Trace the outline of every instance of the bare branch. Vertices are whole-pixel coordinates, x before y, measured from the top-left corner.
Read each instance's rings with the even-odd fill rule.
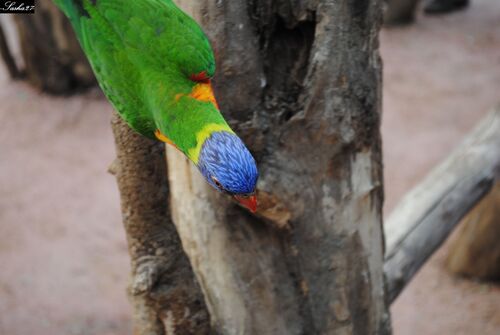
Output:
[[[500,108],[497,108],[481,121],[477,127],[469,134],[465,140],[448,158],[432,171],[423,181],[407,194],[388,219],[384,227],[387,249],[384,270],[388,282],[389,296],[390,301],[394,301],[405,286],[425,262],[448,236],[453,229],[474,205],[478,203],[491,188],[499,174],[500,166]]]

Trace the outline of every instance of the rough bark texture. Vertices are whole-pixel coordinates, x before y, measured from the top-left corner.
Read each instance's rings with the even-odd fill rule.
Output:
[[[384,23],[386,26],[390,26],[406,24],[412,23],[415,19],[415,14],[418,3],[419,5],[419,0],[385,0],[386,6],[384,13]]]
[[[216,91],[224,114],[258,159],[261,176],[258,185],[260,202],[258,216],[253,216],[207,186],[194,167],[173,149],[169,148],[168,159],[174,221],[203,291],[215,330],[222,334],[309,334],[390,334],[389,317],[384,297],[382,215],[383,192],[380,136],[381,64],[378,52],[378,33],[381,17],[381,1],[332,1],[322,0],[300,1],[270,0],[222,1],[187,1],[178,1],[202,23],[214,43],[218,62],[218,74],[215,80]]]
[[[170,217],[168,188],[164,149],[161,143],[147,139],[133,132],[116,114],[112,123],[116,142],[117,160],[109,169],[116,175],[120,190],[123,216],[132,264],[132,278],[129,291],[131,301],[134,307],[135,335],[195,334],[208,334],[210,329],[209,316],[199,287],[196,282],[188,260],[182,249],[178,235]]]
[[[419,184],[409,192],[393,211],[384,226],[387,248],[386,259],[384,269],[387,279],[389,300],[393,301],[425,262],[446,239],[453,229],[468,212],[490,191],[496,180],[500,179],[500,120],[500,108],[497,108],[481,121],[478,125],[454,151]]]
[[[500,280],[500,182],[498,182],[491,192],[465,217],[458,233],[457,237],[450,246],[447,261],[447,266],[454,273],[484,280]]]
[[[93,73],[79,45],[69,22],[62,12],[49,0],[37,1],[36,13],[32,15],[13,15],[19,33],[21,50],[25,69],[26,78],[32,85],[46,92],[57,94],[71,93],[76,90],[92,86],[96,83]]]

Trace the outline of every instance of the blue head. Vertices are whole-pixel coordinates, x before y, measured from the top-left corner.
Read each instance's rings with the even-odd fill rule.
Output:
[[[197,166],[205,178],[212,186],[218,190],[233,196],[243,205],[254,211],[256,206],[255,191],[258,175],[256,164],[254,159],[239,137],[229,132],[223,131],[219,131],[211,134],[206,140],[201,149]]]

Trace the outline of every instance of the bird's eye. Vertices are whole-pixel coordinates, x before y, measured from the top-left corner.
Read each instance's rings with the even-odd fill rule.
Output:
[[[212,176],[212,180],[217,187],[218,188],[223,191],[224,191],[224,189],[222,185],[216,178]]]

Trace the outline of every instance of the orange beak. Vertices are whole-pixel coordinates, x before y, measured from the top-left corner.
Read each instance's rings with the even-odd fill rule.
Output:
[[[253,213],[255,213],[257,209],[257,199],[256,195],[246,196],[239,196],[235,195],[234,197],[240,204],[248,209]]]

